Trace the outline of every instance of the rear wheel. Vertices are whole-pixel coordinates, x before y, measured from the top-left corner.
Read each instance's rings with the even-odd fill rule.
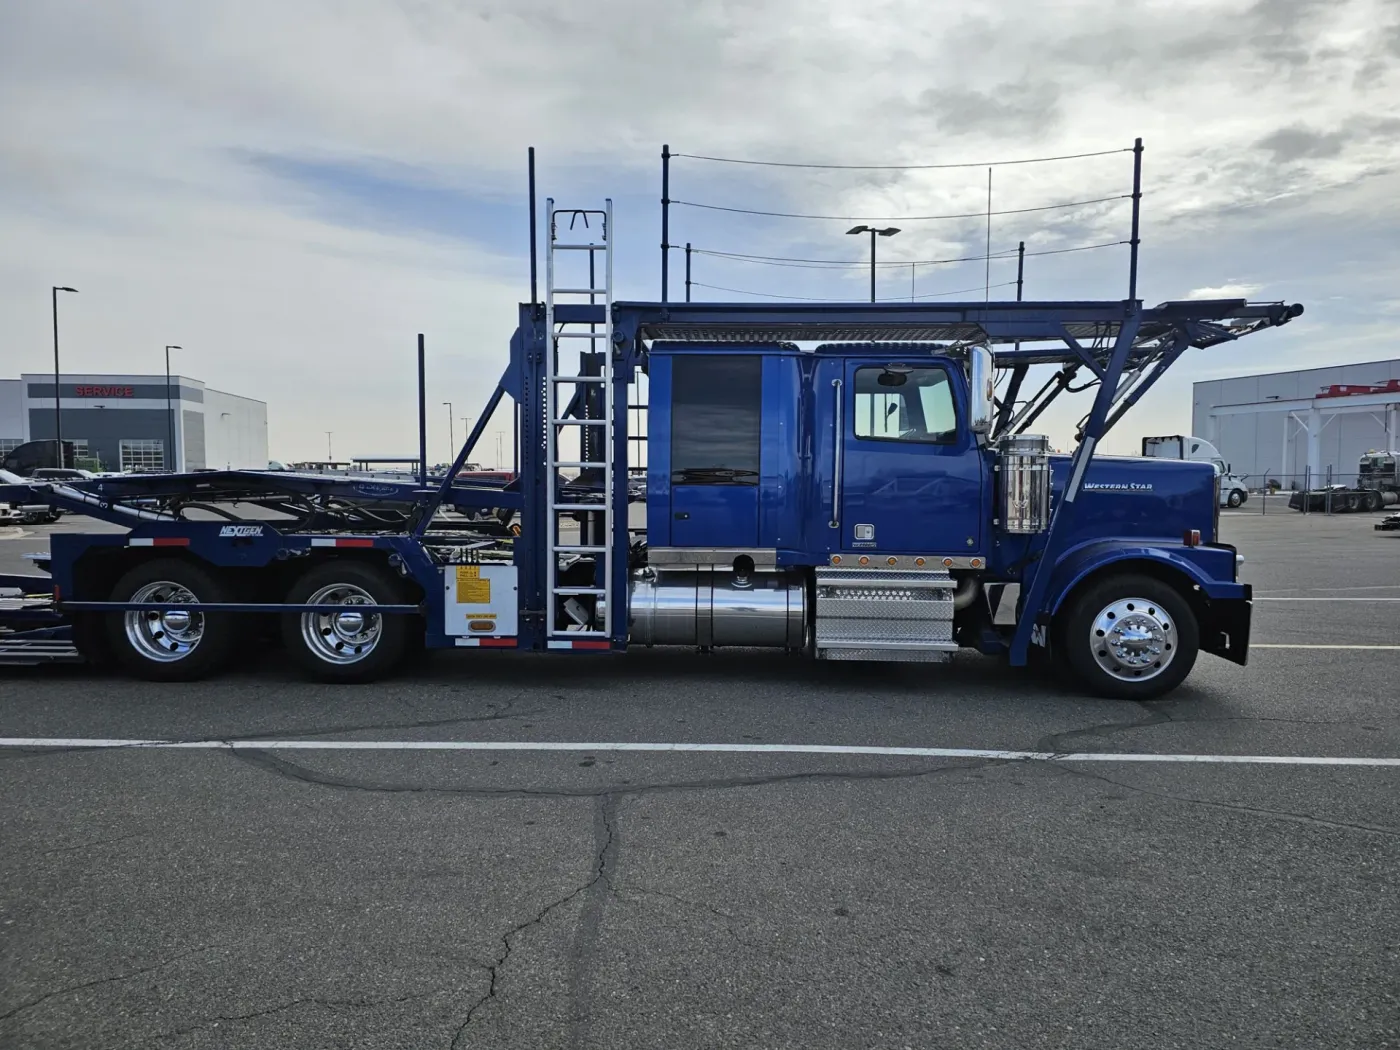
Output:
[[[132,611],[107,615],[107,638],[112,654],[134,675],[153,681],[187,681],[201,678],[219,669],[231,655],[236,638],[232,615],[173,609],[165,611]],[[113,588],[110,600],[126,602],[215,603],[228,601],[227,590],[214,575],[197,565],[173,559],[163,559],[143,563],[125,573]]]
[[[334,682],[365,682],[380,677],[398,665],[408,649],[411,631],[407,616],[369,613],[366,606],[406,603],[405,586],[389,569],[356,561],[335,559],[310,568],[293,586],[285,599],[291,604],[323,604],[343,606],[345,611],[293,613],[282,616],[282,637],[288,650],[302,667],[316,679]]]
[[[1195,662],[1199,644],[1199,627],[1185,598],[1173,587],[1153,577],[1127,573],[1103,578],[1072,598],[1058,633],[1064,660],[1079,681],[1094,693],[1110,698],[1140,701],[1154,699],[1172,691],[1188,676]]]

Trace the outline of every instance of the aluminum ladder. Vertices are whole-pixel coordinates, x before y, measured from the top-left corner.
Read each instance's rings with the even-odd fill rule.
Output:
[[[550,344],[545,395],[547,490],[546,516],[549,565],[546,575],[547,644],[548,648],[608,648],[615,612],[613,548],[614,519],[612,450],[614,429],[612,369],[613,235],[612,200],[607,198],[604,209],[556,209],[552,198],[547,199],[548,245],[546,256],[545,321]],[[599,503],[562,501],[558,483],[560,469],[601,472],[603,492]],[[562,295],[567,305],[586,295],[588,304],[603,305],[603,321],[579,331],[565,331],[555,320],[556,299]],[[575,599],[593,596],[595,613],[585,623],[559,628],[555,598]],[[602,576],[595,569],[594,586],[580,586],[562,582],[561,560],[591,555]],[[587,278],[565,286],[557,282],[560,253],[584,253],[588,261]],[[563,543],[559,515],[586,511],[591,530],[586,542]],[[579,459],[561,459],[560,439],[569,427],[578,432]],[[560,355],[561,340],[584,340],[575,366],[573,354]],[[560,240],[560,235],[577,236],[580,227],[598,240]],[[593,376],[583,365],[586,356],[602,365]],[[597,258],[602,253],[602,285],[597,284]],[[587,459],[588,447],[601,450],[601,458]],[[580,273],[582,266],[569,266],[566,273]],[[578,416],[564,414],[576,403]],[[601,384],[601,397],[591,396]],[[575,640],[589,640],[576,647]]]

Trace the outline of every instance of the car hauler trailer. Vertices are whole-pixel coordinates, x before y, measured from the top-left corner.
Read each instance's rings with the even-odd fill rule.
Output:
[[[553,208],[547,210],[544,301],[522,304],[506,370],[447,474],[397,481],[254,470],[129,477],[30,486],[30,496],[125,527],[126,533],[53,534],[44,577],[8,577],[0,659],[116,661],[148,679],[181,680],[208,675],[258,642],[258,627],[275,626],[294,658],[320,679],[357,682],[385,674],[418,647],[523,650],[589,656],[652,645],[778,647],[820,659],[941,662],[960,647],[1005,657],[1015,666],[1046,652],[1099,694],[1140,700],[1164,694],[1185,678],[1200,651],[1246,662],[1251,589],[1238,581],[1236,550],[1219,541],[1215,475],[1208,463],[1096,456],[1101,438],[1188,348],[1213,348],[1297,317],[1302,307],[1231,299],[1142,305],[1140,301],[756,304],[613,302],[612,212]],[[495,410],[508,397],[519,407],[520,474],[503,487],[458,477]],[[1056,456],[1030,426],[1079,377],[1098,387],[1072,456]],[[629,485],[629,447],[647,445],[646,486]],[[1020,397],[1031,368],[1049,364],[1055,371],[1033,397]],[[1018,586],[1012,625],[995,622],[1007,585]],[[628,494],[645,501],[646,529],[628,527]],[[644,372],[648,405],[628,400]],[[629,433],[629,408],[646,415],[640,434]]]

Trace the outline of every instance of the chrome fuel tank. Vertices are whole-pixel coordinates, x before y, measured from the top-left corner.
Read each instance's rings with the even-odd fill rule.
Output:
[[[1038,534],[1048,529],[1051,506],[1051,472],[1048,437],[1028,434],[1003,438],[997,445],[999,481],[998,492],[998,513],[1001,531],[1013,534]]]
[[[729,567],[705,567],[689,570],[640,569],[633,573],[630,588],[630,642],[634,644],[801,648],[805,642],[806,586],[801,575],[780,571],[753,571],[743,575]]]

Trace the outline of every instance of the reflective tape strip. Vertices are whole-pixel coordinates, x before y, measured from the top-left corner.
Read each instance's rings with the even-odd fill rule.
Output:
[[[366,548],[373,547],[375,541],[371,538],[346,538],[324,537],[315,537],[310,540],[311,547],[343,547]]]
[[[611,641],[607,639],[580,639],[578,640],[550,640],[547,644],[549,649],[596,650],[609,650],[613,647]]]
[[[455,642],[456,647],[512,648],[517,647],[517,639],[513,637],[458,637]]]
[[[186,537],[159,537],[151,538],[129,538],[126,546],[137,547],[190,546],[190,539]]]

